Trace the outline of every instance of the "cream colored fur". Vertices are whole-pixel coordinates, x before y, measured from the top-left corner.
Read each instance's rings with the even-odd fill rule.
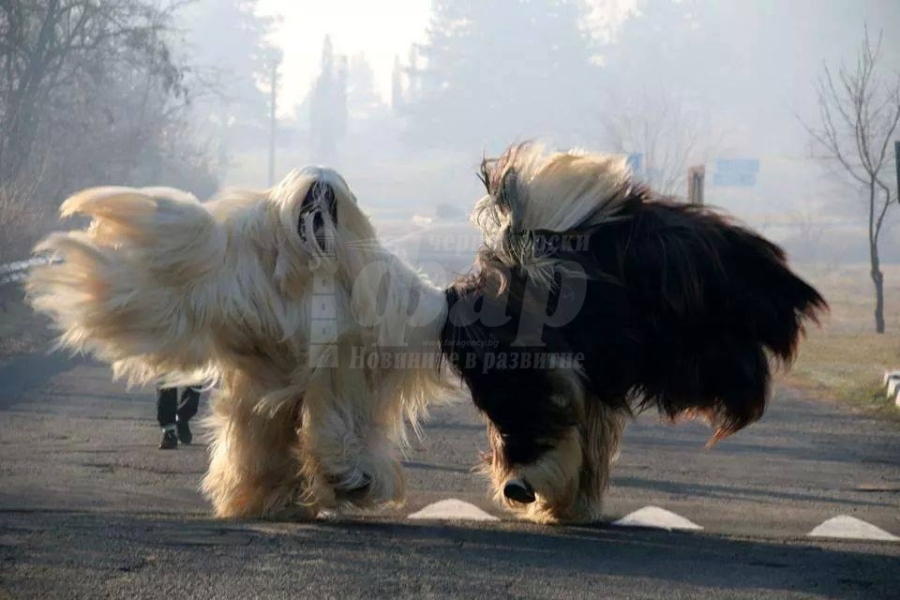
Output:
[[[496,249],[506,241],[503,235],[508,230],[519,232],[538,230],[567,231],[577,226],[583,227],[608,220],[614,216],[618,205],[625,196],[630,178],[630,171],[624,158],[615,155],[595,154],[574,150],[563,152],[549,152],[541,144],[528,144],[516,149],[511,155],[512,159],[503,163],[498,174],[500,180],[510,172],[515,172],[514,195],[506,200],[513,204],[508,207],[501,205],[493,195],[486,195],[477,202],[472,214],[472,219],[484,235],[487,244]]]
[[[344,180],[332,169],[308,168],[293,172],[272,190],[257,192],[228,192],[204,204],[185,192],[163,188],[94,188],[77,194],[62,204],[61,215],[86,215],[92,219],[87,230],[52,233],[36,250],[59,255],[63,263],[34,269],[26,286],[34,308],[51,316],[61,333],[59,344],[71,350],[89,352],[112,365],[115,374],[132,384],[193,382],[200,378],[217,385],[212,399],[210,467],[201,487],[221,517],[305,518],[347,504],[369,507],[403,500],[404,482],[397,455],[405,439],[404,420],[414,425],[428,402],[446,394],[437,369],[438,341],[446,310],[443,293],[382,247]],[[391,346],[407,344],[434,353],[435,361],[416,368],[396,368],[368,360]],[[334,190],[338,218],[333,222],[320,196],[315,199],[319,222],[301,213],[302,201],[316,181],[329,184]],[[404,309],[409,296],[418,297],[417,322],[411,323]],[[322,224],[324,245],[314,233],[314,224]]]

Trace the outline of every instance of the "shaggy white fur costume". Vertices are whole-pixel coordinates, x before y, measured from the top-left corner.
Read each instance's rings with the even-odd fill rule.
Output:
[[[113,366],[115,375],[135,384],[186,384],[200,379],[217,384],[212,401],[210,467],[201,485],[219,517],[309,518],[321,509],[352,505],[368,507],[402,500],[405,486],[396,450],[404,441],[404,415],[413,426],[426,401],[439,398],[444,391],[438,375],[440,329],[447,315],[444,295],[377,243],[372,227],[344,180],[334,170],[310,167],[290,174],[270,192],[231,192],[204,204],[189,194],[169,188],[95,188],[78,193],[62,204],[61,215],[88,215],[92,221],[86,230],[53,233],[36,248],[62,257],[63,263],[34,269],[26,285],[34,308],[50,315],[61,332],[60,346],[90,353]],[[400,348],[416,353],[417,359],[404,365],[382,360],[379,353]]]

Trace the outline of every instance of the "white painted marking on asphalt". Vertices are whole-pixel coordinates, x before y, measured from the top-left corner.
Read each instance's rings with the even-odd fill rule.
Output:
[[[447,499],[429,505],[417,512],[409,515],[408,519],[435,520],[464,520],[487,521],[499,521],[499,518],[484,511],[472,504],[456,499]]]
[[[895,536],[869,523],[847,515],[840,515],[824,522],[810,531],[808,535],[812,537],[821,537],[851,539],[867,539],[891,541],[900,541],[900,537]]]
[[[647,506],[631,513],[613,523],[615,525],[625,526],[658,528],[668,530],[702,530],[702,527],[683,517],[674,513],[658,507],[652,506]]]

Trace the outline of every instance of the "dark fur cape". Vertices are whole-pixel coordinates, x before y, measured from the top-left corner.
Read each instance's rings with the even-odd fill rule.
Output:
[[[507,231],[502,246],[556,269],[549,285],[534,281],[536,272],[485,246],[479,253],[476,273],[459,280],[445,292],[451,312],[441,338],[445,355],[470,389],[476,406],[489,418],[504,440],[508,461],[520,463],[533,461],[579,419],[576,406],[552,398],[569,392],[561,388],[557,369],[522,368],[526,360],[533,366],[537,354],[576,353],[583,357],[579,379],[586,402],[599,402],[628,411],[656,407],[667,417],[703,416],[716,428],[713,441],[728,435],[759,419],[766,408],[773,364],[793,361],[807,320],[815,321],[828,306],[818,292],[791,272],[781,248],[710,209],[657,198],[647,189],[627,187],[612,219],[566,231]],[[530,311],[549,313],[582,295],[572,319],[557,326],[551,324],[523,340],[519,327]],[[503,183],[485,176],[489,195],[504,196]],[[567,274],[566,264],[584,276]]]

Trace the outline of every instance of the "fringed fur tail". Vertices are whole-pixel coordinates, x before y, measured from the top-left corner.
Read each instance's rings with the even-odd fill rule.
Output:
[[[619,228],[619,250],[630,246],[620,277],[631,290],[629,302],[645,311],[638,316],[644,336],[644,373],[639,376],[642,407],[655,406],[667,416],[694,415],[706,418],[716,429],[712,442],[728,436],[762,417],[770,394],[772,363],[789,366],[796,356],[807,322],[818,323],[820,315],[828,310],[827,303],[815,289],[792,272],[782,249],[756,234],[707,209],[656,201],[638,207],[628,228]]]

